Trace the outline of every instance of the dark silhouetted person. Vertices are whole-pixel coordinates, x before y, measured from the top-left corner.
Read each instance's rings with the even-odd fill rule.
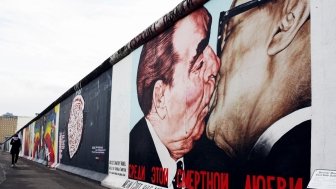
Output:
[[[17,162],[20,149],[21,145],[21,141],[16,133],[11,140],[10,145],[12,145],[10,152],[12,156],[12,163],[11,167],[15,167],[15,165]]]

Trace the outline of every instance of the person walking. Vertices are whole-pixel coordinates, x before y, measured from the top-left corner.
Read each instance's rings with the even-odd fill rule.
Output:
[[[17,162],[20,149],[21,145],[21,141],[17,134],[15,134],[11,140],[10,145],[12,145],[10,152],[12,156],[12,163],[11,167],[15,167],[15,165]]]

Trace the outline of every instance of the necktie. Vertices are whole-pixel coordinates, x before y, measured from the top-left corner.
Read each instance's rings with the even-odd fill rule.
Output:
[[[183,170],[183,162],[180,160],[176,162],[177,167],[176,172],[174,178],[172,182],[173,186],[174,189],[177,189],[182,188],[183,184],[182,183],[182,174],[177,174],[179,170]]]

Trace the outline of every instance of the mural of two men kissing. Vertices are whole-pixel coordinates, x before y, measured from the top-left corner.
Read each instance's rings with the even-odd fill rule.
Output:
[[[310,176],[311,106],[310,23],[310,0],[235,0],[231,2],[212,1],[181,19],[168,29],[143,45],[138,63],[136,81],[137,97],[143,116],[130,130],[129,149],[129,167],[136,167],[144,174],[129,174],[129,178],[168,188],[228,188],[233,189],[246,188],[289,188],[302,189],[307,186]],[[224,7],[231,3],[229,10]]]

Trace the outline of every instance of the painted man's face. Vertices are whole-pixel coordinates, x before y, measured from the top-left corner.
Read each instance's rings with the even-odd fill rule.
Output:
[[[205,124],[204,119],[209,109],[209,102],[213,93],[215,84],[215,78],[219,70],[220,65],[219,60],[212,49],[207,45],[208,41],[210,27],[208,28],[209,17],[197,15],[192,15],[189,17],[184,19],[178,23],[176,31],[173,37],[173,42],[174,48],[178,55],[178,63],[175,65],[172,84],[165,92],[165,97],[167,108],[167,116],[169,124],[169,129],[173,136],[175,133],[184,133],[189,136],[194,140],[197,140],[203,132]]]
[[[220,56],[222,67],[221,65],[219,76],[218,87],[216,91],[216,99],[214,103],[214,108],[209,119],[207,130],[208,137],[214,139],[219,146],[226,151],[228,155],[235,156],[246,152],[256,140],[261,129],[259,116],[263,109],[259,109],[265,104],[263,100],[268,95],[265,89],[271,76],[270,68],[267,63],[267,45],[271,32],[269,30],[272,18],[265,9],[254,8],[230,19],[225,30],[225,38],[223,44],[222,54]],[[246,1],[236,1],[234,7],[244,2]]]

